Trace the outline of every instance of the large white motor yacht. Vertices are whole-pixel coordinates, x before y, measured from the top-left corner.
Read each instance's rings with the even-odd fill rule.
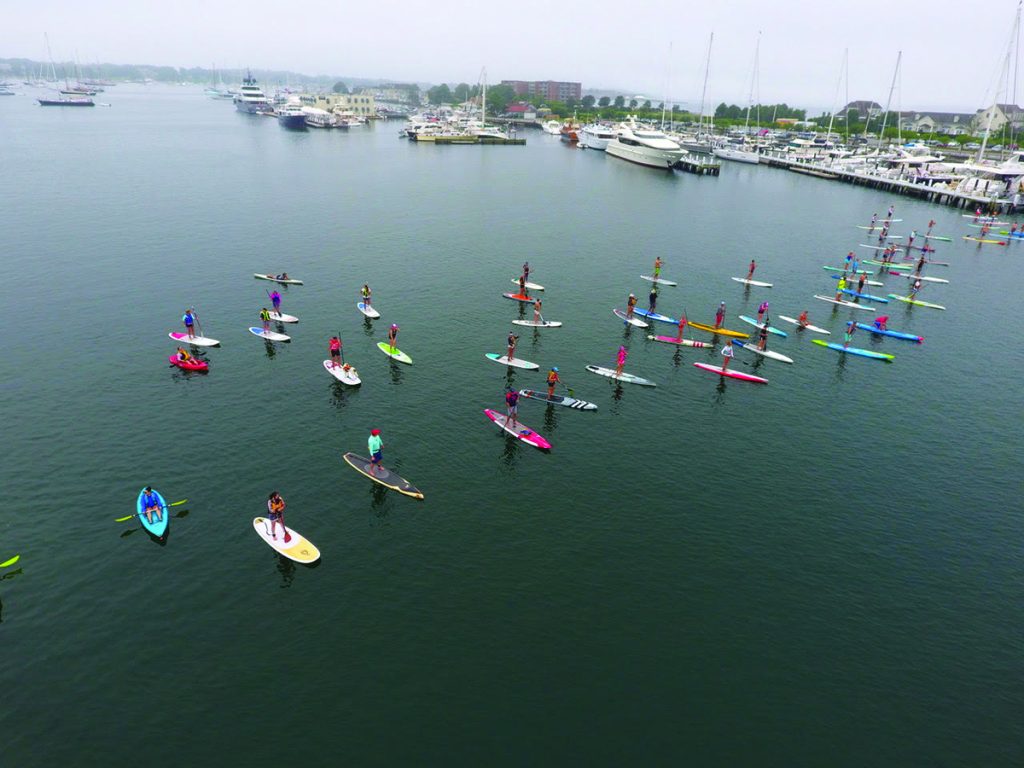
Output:
[[[652,167],[669,169],[673,167],[687,152],[659,130],[638,128],[634,125],[625,125],[617,130],[615,138],[608,142],[605,150],[607,154],[632,162]]]
[[[596,123],[583,126],[579,136],[579,145],[580,147],[605,151],[610,141],[615,138],[616,133],[614,129],[610,127]]]

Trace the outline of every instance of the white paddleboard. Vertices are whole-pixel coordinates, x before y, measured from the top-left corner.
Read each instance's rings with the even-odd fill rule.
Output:
[[[287,323],[297,323],[298,319],[297,317],[277,312],[270,312],[270,318],[276,322]]]
[[[211,338],[200,336],[194,336],[190,338],[187,333],[181,332],[172,332],[168,334],[170,338],[180,343],[185,343],[199,347],[211,347],[220,345],[220,341]]]
[[[754,343],[745,344],[742,342],[734,340],[734,345],[746,350],[767,358],[776,360],[791,364],[795,361],[789,357],[772,350],[759,350]]]
[[[501,364],[506,365],[527,370],[539,370],[539,365],[532,362],[514,357],[510,359],[505,355],[499,355],[496,353],[487,353],[484,357]]]
[[[253,521],[253,526],[258,535],[272,548],[285,557],[296,562],[307,564],[311,564],[320,559],[320,552],[313,544],[292,528],[287,528],[287,532],[290,538],[287,542],[281,524],[275,525],[275,537],[270,536],[270,521],[262,517],[256,517]]]
[[[302,285],[303,281],[295,279],[279,279],[274,275],[255,273],[254,277],[258,279],[268,280],[282,284],[295,285]]]
[[[747,285],[761,287],[771,287],[774,285],[772,283],[757,281],[749,279],[744,278],[732,277],[731,280],[742,283]]]
[[[323,366],[328,372],[339,381],[345,384],[352,386],[359,385],[361,382],[354,367],[348,365],[347,371],[344,365],[335,366],[331,360],[323,360]]]
[[[641,279],[643,279],[651,282],[657,284],[669,286],[677,286],[679,283],[672,281],[661,278],[656,278],[652,276],[646,275],[640,275]]]
[[[528,281],[524,283],[526,290],[532,290],[543,291],[545,290],[544,286],[534,283]],[[514,284],[519,285],[519,278],[514,278],[510,281]]]
[[[948,284],[950,281],[945,279],[926,276],[917,276],[908,273],[900,275],[912,279],[918,279],[924,282],[928,282]]]
[[[815,295],[814,298],[830,303],[841,306],[845,306],[851,308],[874,312],[876,308],[840,300],[836,300],[830,297]]]
[[[564,324],[559,321],[544,321],[522,320],[513,320],[511,323],[523,326],[532,327],[544,328],[548,327],[553,328],[560,327]]]
[[[779,315],[779,319],[810,331],[827,335],[831,335],[831,332],[825,329],[809,324],[805,326],[801,326],[796,318]]]
[[[265,331],[260,327],[250,327],[249,329],[251,333],[262,338],[269,341],[282,342],[290,342],[290,336],[272,331]]]
[[[363,302],[358,302],[357,307],[362,314],[371,319],[376,319],[381,317],[380,313],[372,306],[368,306]]]
[[[622,374],[616,375],[615,369],[610,369],[594,365],[587,365],[585,369],[595,374],[611,378],[617,381],[645,386],[656,387],[655,383],[649,380],[624,372]]]
[[[627,317],[625,312],[616,308],[617,309],[613,309],[613,314],[620,318],[625,322],[638,327],[645,328],[649,327],[649,324],[642,321],[635,317]]]

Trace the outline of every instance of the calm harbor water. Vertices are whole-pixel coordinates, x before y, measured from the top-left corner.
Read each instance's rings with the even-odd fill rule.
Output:
[[[5,765],[278,763],[285,758],[358,764],[1020,765],[1024,760],[1022,628],[1021,347],[1006,335],[1021,313],[1022,243],[979,249],[958,240],[969,231],[961,212],[767,168],[727,165],[718,179],[661,174],[529,132],[527,147],[427,147],[397,139],[395,122],[353,131],[292,133],[186,89],[120,86],[103,95],[111,109],[41,110],[24,95],[0,103],[0,241],[10,279],[0,394],[7,448],[0,475],[0,561],[20,551],[23,561],[0,582]],[[948,311],[889,304],[890,327],[924,335],[924,345],[858,335],[857,344],[897,355],[892,365],[838,355],[797,334],[769,341],[793,366],[738,353],[735,368],[769,377],[768,387],[718,379],[691,364],[720,360],[717,350],[674,350],[618,323],[610,310],[650,287],[638,278],[660,253],[678,287],[662,290],[657,309],[707,323],[723,299],[733,329],[767,297],[773,315],[802,311],[837,335],[848,315],[810,297],[835,289],[824,270],[865,239],[855,227],[895,202],[899,234],[936,218],[943,284],[922,291]],[[519,416],[554,444],[549,455],[505,438],[481,413],[501,406],[504,385],[540,386],[543,373],[506,372],[483,355],[499,351],[520,309],[501,297],[527,257],[556,330],[521,329],[520,356],[550,367],[599,411],[584,413],[522,401]],[[321,547],[323,561],[313,570],[282,562],[250,529],[273,488],[288,500],[287,521]],[[290,345],[268,346],[248,333],[271,286],[251,274],[282,270],[307,282],[284,290],[284,311],[300,317]],[[426,492],[422,503],[374,487],[340,460],[381,427],[387,463]],[[166,365],[182,310],[194,304],[214,348],[208,376],[185,376]],[[131,523],[117,524],[146,482],[184,504],[162,547]],[[346,390],[321,369],[329,335],[338,331],[364,385]],[[586,364],[612,366],[619,343],[629,347],[627,370],[657,382],[658,388],[619,387],[584,370]],[[393,365],[374,347],[394,321],[414,366]],[[384,318],[368,324],[354,306],[365,280]],[[752,256],[771,290],[735,284]]]

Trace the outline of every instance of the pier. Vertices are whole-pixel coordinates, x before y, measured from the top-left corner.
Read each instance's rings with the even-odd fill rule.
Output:
[[[680,158],[676,163],[674,167],[678,169],[699,175],[709,175],[718,176],[721,169],[721,163],[708,156],[697,157],[691,153]]]

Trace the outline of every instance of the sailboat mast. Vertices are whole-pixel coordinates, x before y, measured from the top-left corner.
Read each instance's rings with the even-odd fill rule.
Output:
[[[698,135],[703,124],[704,111],[706,102],[706,95],[709,73],[710,59],[714,36],[713,31],[710,36],[707,53],[700,108],[700,116],[698,130]],[[709,125],[709,133],[712,132]]]
[[[897,77],[899,72],[901,59],[902,55],[902,51],[898,51],[897,61],[893,76],[885,109],[885,113],[883,117],[883,123],[879,135],[879,146],[884,137],[884,133],[886,126],[893,93],[897,81]]]
[[[753,105],[754,91],[756,74],[758,66],[759,48],[761,32],[759,30],[756,44],[754,58],[748,102],[748,106],[745,121],[744,129],[745,139],[749,132],[749,121],[750,115]]]
[[[848,61],[848,48],[844,50],[844,57],[841,66],[839,78],[837,82],[836,94],[834,98],[834,106],[830,117],[826,140],[826,146],[831,135],[835,117],[835,112],[838,107],[839,93],[840,86],[842,85],[844,73],[846,69]]]
[[[1013,47],[1018,39],[1021,14],[1021,6],[1019,3],[1006,54],[1004,66],[1004,72],[1006,79],[1006,86],[1009,87],[1010,75],[1009,69],[1010,65],[1010,58],[1013,51]],[[981,146],[978,151],[976,162],[980,163],[983,157],[991,131],[991,126],[998,99],[999,87],[997,83],[995,102],[990,109],[985,132]],[[1008,120],[1012,121],[1011,116],[1007,116]]]
[[[664,131],[665,127],[665,119],[666,107],[671,91],[671,67],[673,44],[670,40],[666,92],[665,97],[662,103],[661,130]]]

